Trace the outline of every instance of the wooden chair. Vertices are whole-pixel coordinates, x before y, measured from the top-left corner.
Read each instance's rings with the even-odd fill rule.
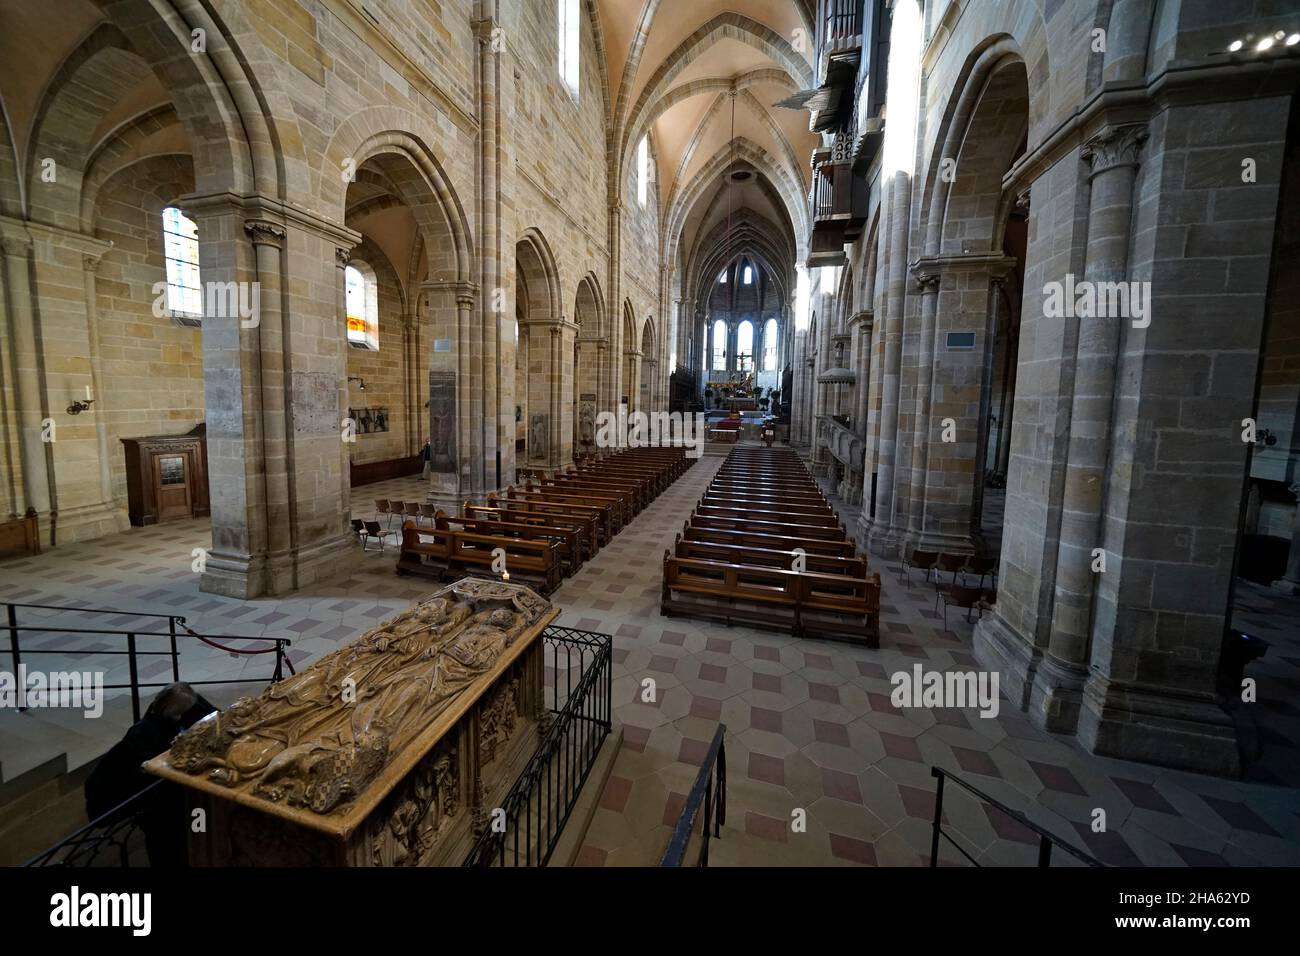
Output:
[[[391,521],[394,513],[391,509],[390,502],[385,499],[375,499],[376,520],[381,516],[386,516],[390,529],[391,527]]]
[[[405,517],[411,519],[418,525],[421,514],[421,504],[417,502],[404,502],[404,509]]]
[[[420,504],[420,517],[425,518],[430,520],[431,524],[435,523],[435,518],[438,510],[435,506],[428,504]]]
[[[930,572],[934,570],[940,555],[936,552],[917,549],[913,551],[909,557],[905,557],[902,562],[902,576],[910,588],[910,571],[914,569],[921,569],[925,571],[924,581],[928,582]]]
[[[940,553],[935,563],[936,579],[936,587],[939,586],[938,572],[948,572],[952,574],[951,586],[956,587],[958,573],[963,572],[971,556],[966,554],[960,554]]]
[[[351,527],[354,534],[356,534],[359,540],[363,541],[363,549],[364,547],[364,539],[366,531],[363,521],[359,519],[351,519]]]
[[[991,577],[993,587],[996,591],[997,584],[998,556],[986,556],[984,557],[971,557],[967,562],[962,575],[969,574],[977,576],[979,581],[979,587],[983,587],[985,577]]]
[[[976,609],[981,617],[984,609],[984,592],[980,587],[953,586],[938,587],[936,595],[936,612],[942,603],[944,630],[947,631],[946,613],[949,606],[967,608],[966,619],[968,623],[972,622],[971,611]]]

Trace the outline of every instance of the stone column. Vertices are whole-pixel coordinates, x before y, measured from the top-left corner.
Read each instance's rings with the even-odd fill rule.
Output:
[[[905,173],[899,172],[888,186],[890,200],[882,216],[882,244],[887,244],[888,276],[883,300],[885,321],[881,408],[878,448],[876,505],[868,532],[869,548],[887,556],[897,554],[899,540],[895,511],[895,488],[898,465],[897,460],[902,355],[903,349],[903,317],[906,293],[906,271],[911,193],[911,180]],[[882,196],[887,185],[882,183]]]
[[[95,402],[89,413],[94,415],[95,421],[100,496],[104,507],[112,509],[119,517],[118,529],[123,531],[130,521],[115,508],[111,478],[110,455],[108,440],[108,412],[106,398],[103,392],[96,290],[96,271],[102,259],[102,254],[89,254],[82,257],[88,334],[89,359],[92,395]]]
[[[931,394],[935,357],[936,316],[940,275],[936,272],[916,268],[912,272],[920,298],[920,329],[918,345],[918,360],[906,526],[905,552],[919,546],[924,533],[926,489],[930,478],[927,461],[931,445],[939,440],[939,434],[932,426],[930,416]]]
[[[296,587],[290,557],[294,544],[294,524],[290,491],[289,419],[294,413],[288,402],[286,339],[280,299],[280,255],[286,232],[275,224],[263,221],[248,221],[244,227],[253,244],[256,263],[256,280],[260,285],[260,312],[257,326],[262,427],[262,471],[266,517],[268,573],[271,577],[270,592],[279,593]]]
[[[345,269],[350,259],[350,247],[334,247],[336,320],[339,328],[343,329],[345,338],[347,326]],[[351,454],[356,445],[353,440],[341,440],[340,445],[340,465],[344,479],[344,486],[342,504],[344,513],[350,517]],[[344,379],[339,388],[339,418],[342,423],[348,415],[350,403],[345,358]],[[350,421],[348,425],[354,438],[356,434],[356,422]]]
[[[1292,536],[1285,573],[1283,577],[1272,584],[1273,589],[1292,596],[1300,595],[1300,483],[1294,483],[1289,486],[1290,493],[1297,497],[1297,505],[1292,528]]]
[[[41,387],[41,359],[38,351],[36,321],[30,278],[32,242],[29,238],[5,234],[3,241],[9,322],[11,373],[14,384],[15,412],[20,438],[19,452],[22,490],[21,509],[29,516],[38,515],[43,546],[49,544],[51,497],[46,444],[42,437],[47,410]]]
[[[1111,418],[1122,325],[1128,318],[1099,309],[1102,314],[1079,318],[1074,387],[1050,637],[1031,690],[1030,707],[1050,731],[1071,732],[1077,726],[1083,684],[1086,679],[1092,604],[1096,577],[1094,550],[1102,545],[1101,527],[1111,435]],[[1093,283],[1122,281],[1127,278],[1130,229],[1139,151],[1148,134],[1145,124],[1108,127],[1084,145],[1081,157],[1091,165],[1088,234],[1084,279]]]

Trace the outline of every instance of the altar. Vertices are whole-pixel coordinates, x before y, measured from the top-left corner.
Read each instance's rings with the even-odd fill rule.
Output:
[[[147,772],[186,787],[192,826],[189,851],[192,866],[415,866],[460,865],[532,755],[545,722],[542,631],[560,611],[522,584],[466,578],[398,614],[294,676],[201,721],[177,737],[170,750],[144,764]]]

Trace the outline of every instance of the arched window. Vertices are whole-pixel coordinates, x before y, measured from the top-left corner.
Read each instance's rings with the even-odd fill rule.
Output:
[[[648,151],[648,136],[643,136],[639,144],[637,164],[638,176],[638,202],[643,207],[647,204],[648,188],[649,158]]]
[[[753,324],[749,321],[743,321],[738,328],[736,356],[737,360],[736,367],[737,371],[748,372],[753,370]]]
[[[747,285],[752,284],[753,278],[753,272],[752,267],[748,264],[744,265],[743,279],[743,284]]]
[[[167,306],[172,318],[186,325],[198,325],[203,313],[203,296],[199,267],[199,255],[196,224],[175,207],[168,207],[162,210],[162,217],[167,283]]]
[[[712,369],[716,371],[726,371],[726,365],[727,328],[723,320],[716,320],[713,327],[712,350],[713,357],[712,364]]]
[[[724,269],[720,274],[718,280],[718,284],[724,284],[727,282],[728,270]]]
[[[347,321],[347,341],[353,347],[377,351],[379,347],[378,340],[378,313],[376,284],[373,271],[363,262],[352,262],[345,269],[345,297]]]
[[[558,72],[575,101],[579,97],[580,79],[579,75],[580,53],[580,25],[578,0],[558,0]]]
[[[770,319],[765,323],[763,357],[763,371],[777,371],[778,331],[778,326],[775,319]]]

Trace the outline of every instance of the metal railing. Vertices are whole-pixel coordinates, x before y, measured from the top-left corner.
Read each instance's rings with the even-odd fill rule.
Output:
[[[612,636],[551,625],[543,631],[544,649],[551,673],[547,694],[549,700],[540,745],[502,803],[499,829],[490,822],[467,857],[464,866],[546,866],[612,725]]]
[[[703,808],[700,850],[695,865],[699,867],[707,867],[711,837],[721,839],[721,827],[725,825],[726,793],[725,725],[719,724],[690,793],[687,798],[661,862],[660,867],[682,867],[696,822]]]
[[[167,781],[157,780],[22,865],[26,867],[92,867],[106,865],[129,867],[142,859],[143,818],[149,807],[151,798],[167,785]],[[103,854],[115,854],[116,861],[104,861]]]
[[[1074,847],[1028,819],[1025,815],[1009,807],[954,775],[938,767],[931,766],[931,774],[937,781],[931,848],[930,867],[937,867],[940,839],[945,839],[976,867],[983,866],[942,828],[943,801],[945,781],[950,780],[983,802],[999,811],[1039,837],[1037,867],[1049,867],[1053,847],[1057,847],[1088,866],[1103,867],[1102,863],[1087,853]]]
[[[187,626],[185,616],[69,606],[0,602],[5,611],[5,627],[9,636],[9,654],[12,658],[15,677],[19,674],[24,656],[89,654],[128,657],[129,681],[125,683],[103,684],[102,690],[130,689],[133,721],[139,721],[141,714],[141,690],[161,688],[181,679],[179,638],[190,638],[232,655],[247,656],[274,654],[274,669],[269,681],[281,681],[285,666],[294,673],[285,651],[291,643],[290,639],[241,635],[200,635]],[[115,617],[146,619],[151,622],[167,621],[165,632],[136,628],[89,628],[25,625],[18,622],[18,609],[61,611],[68,614],[111,615]],[[19,636],[23,634],[60,634],[102,638],[125,638],[125,650],[23,646]],[[140,658],[170,657],[171,682],[141,682],[139,672]],[[195,681],[190,681],[192,686],[261,683],[269,679],[260,677]],[[262,648],[237,648],[217,643],[217,641],[248,640],[270,642],[271,646]],[[166,638],[166,650],[142,650],[137,643],[140,638]]]

